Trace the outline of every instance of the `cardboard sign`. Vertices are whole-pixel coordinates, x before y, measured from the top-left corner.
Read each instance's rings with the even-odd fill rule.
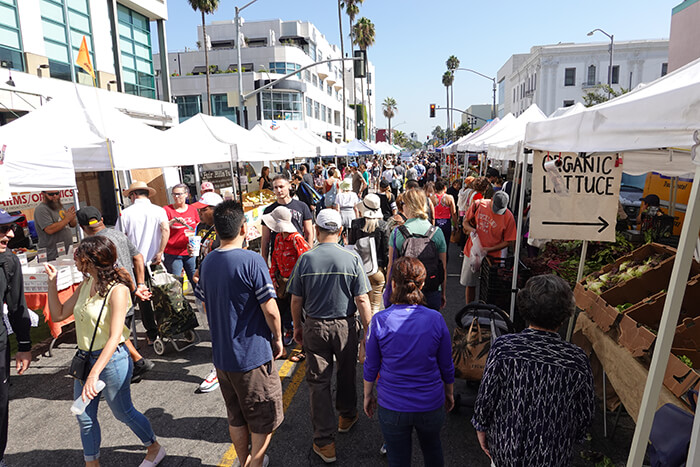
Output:
[[[615,228],[617,216],[622,169],[621,159],[618,154],[591,155],[583,157],[572,153],[552,154],[536,151],[533,156],[532,205],[530,213],[530,238],[548,239],[606,241],[615,241]],[[545,162],[556,161],[558,174],[548,173],[545,169]],[[564,191],[554,188],[557,181],[553,178],[558,178]]]

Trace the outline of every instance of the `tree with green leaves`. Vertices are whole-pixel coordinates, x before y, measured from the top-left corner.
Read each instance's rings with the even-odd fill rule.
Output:
[[[460,138],[470,133],[471,133],[472,129],[469,123],[463,123],[456,129],[455,134],[455,138]]]
[[[585,107],[590,107],[612,99],[629,92],[629,90],[621,87],[619,91],[616,90],[607,84],[599,84],[594,86],[592,90],[586,92],[582,97],[583,98]]]
[[[431,134],[435,140],[443,140],[445,136],[445,130],[444,130],[438,125],[432,130]]]
[[[219,0],[187,0],[189,4],[195,11],[201,12],[203,37],[203,46],[205,54],[206,81],[207,99],[207,104],[208,114],[211,115],[210,73],[208,50],[208,45],[205,20],[205,15],[214,13],[218,8],[219,4]]]
[[[388,119],[388,128],[389,142],[391,145],[392,139],[391,120],[396,114],[398,110],[397,103],[395,99],[391,97],[386,97],[382,104],[383,111],[383,115]]]
[[[363,2],[365,0],[340,0],[340,5],[344,10],[349,19],[349,34],[351,42],[351,45],[354,44],[354,33],[353,28],[355,19],[359,13],[359,7]],[[357,103],[355,87],[353,78],[353,103]]]
[[[442,79],[442,83],[446,88],[447,113],[447,129],[451,128],[450,115],[450,96],[449,91],[454,81],[454,73],[448,70],[443,74]]]
[[[447,59],[446,64],[447,70],[451,72],[453,76],[453,82],[454,80],[454,73],[456,69],[460,67],[460,60],[454,55],[452,55]],[[453,109],[454,107],[454,88],[452,83],[450,86],[450,98]],[[450,129],[454,126],[454,115],[453,110],[448,110],[450,117],[451,124]]]
[[[376,32],[375,27],[371,20],[364,17],[362,17],[353,25],[353,31],[354,43],[362,50],[366,51],[368,47],[374,45]],[[362,105],[365,106],[365,101],[364,80],[361,80]],[[368,124],[364,128],[370,129]],[[371,114],[371,108],[370,110],[370,116]]]

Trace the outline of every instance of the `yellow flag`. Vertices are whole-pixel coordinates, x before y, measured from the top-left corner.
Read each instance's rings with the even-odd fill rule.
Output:
[[[95,79],[95,73],[91,62],[90,55],[88,50],[85,35],[83,37],[81,45],[76,62],[76,64],[89,74],[90,74],[93,79]]]

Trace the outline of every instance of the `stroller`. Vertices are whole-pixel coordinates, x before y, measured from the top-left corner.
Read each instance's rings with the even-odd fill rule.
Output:
[[[177,277],[167,272],[162,265],[152,267],[151,280],[152,302],[158,327],[158,336],[153,344],[154,353],[162,356],[165,352],[165,343],[170,341],[177,352],[182,351],[201,342],[201,340],[195,330],[199,324],[193,308],[184,296],[181,282]],[[178,342],[184,341],[186,345],[182,346]]]
[[[455,329],[453,335],[452,355],[455,368],[455,377],[466,381],[466,386],[470,393],[460,394],[455,394],[455,411],[462,405],[473,406],[478,390],[478,385],[481,380],[490,348],[494,340],[501,335],[515,332],[514,326],[509,317],[505,312],[496,306],[480,302],[473,302],[460,309],[455,318],[457,327]]]

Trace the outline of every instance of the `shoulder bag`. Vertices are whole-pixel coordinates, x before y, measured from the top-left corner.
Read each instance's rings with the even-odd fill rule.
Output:
[[[78,350],[72,360],[69,369],[69,375],[83,382],[85,382],[92,366],[90,362],[90,358],[96,334],[106,302],[110,292],[115,285],[112,285],[105,296],[96,323],[89,349],[87,353],[83,351]]]

